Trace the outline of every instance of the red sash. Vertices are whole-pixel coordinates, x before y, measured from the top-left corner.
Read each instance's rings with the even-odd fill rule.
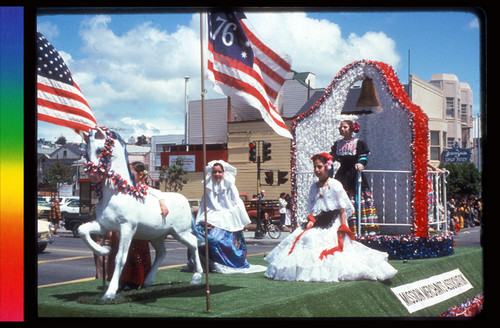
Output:
[[[320,259],[322,260],[328,256],[328,255],[332,255],[337,251],[343,252],[343,235],[346,234],[351,240],[355,239],[355,236],[353,232],[344,224],[342,224],[338,229],[338,244],[337,246],[330,249],[324,249],[320,255]]]
[[[289,256],[292,253],[295,246],[298,241],[304,233],[308,230],[314,226],[310,226],[312,227],[307,228],[301,233],[297,236],[288,254]],[[308,219],[314,223],[315,223],[316,219],[315,218],[312,214],[309,214],[308,217]]]

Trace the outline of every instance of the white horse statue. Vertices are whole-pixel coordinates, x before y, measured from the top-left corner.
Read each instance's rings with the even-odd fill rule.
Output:
[[[127,182],[133,181],[130,173],[125,144],[119,135],[103,127],[91,130],[86,138],[87,148],[87,157],[86,170],[92,182],[97,183],[100,190],[101,198],[96,207],[96,219],[79,227],[78,232],[83,240],[96,255],[101,256],[109,255],[110,247],[99,245],[91,239],[90,234],[105,234],[109,231],[119,232],[120,238],[118,251],[116,255],[114,272],[108,288],[102,299],[114,299],[119,285],[119,279],[127,258],[129,247],[132,239],[149,240],[153,246],[156,252],[155,260],[146,278],[143,286],[148,287],[152,285],[157,270],[166,255],[164,241],[167,234],[171,234],[174,238],[188,247],[195,265],[195,271],[190,284],[201,284],[203,271],[198,253],[198,239],[192,232],[193,219],[188,201],[183,195],[170,192],[164,193],[164,200],[170,212],[166,217],[162,216],[158,200],[152,196],[147,194],[147,186],[139,182],[135,187]]]

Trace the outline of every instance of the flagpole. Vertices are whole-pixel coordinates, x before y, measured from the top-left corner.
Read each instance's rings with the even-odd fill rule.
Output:
[[[201,63],[201,85],[202,125],[203,160],[204,166],[203,182],[204,190],[204,205],[205,239],[205,257],[206,287],[206,310],[209,314],[211,312],[210,301],[209,268],[208,234],[207,213],[207,206],[206,183],[206,152],[205,129],[205,108],[204,104],[205,88],[204,82],[205,78],[204,69],[204,58],[203,31],[203,14],[201,11],[200,16],[200,41]]]

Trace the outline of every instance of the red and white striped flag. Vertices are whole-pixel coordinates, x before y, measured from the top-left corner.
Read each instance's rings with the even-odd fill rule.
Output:
[[[74,80],[68,68],[59,54],[40,32],[37,32],[37,100],[38,120],[74,129],[78,133],[83,132],[87,133],[91,128],[95,128],[97,124],[93,114],[80,89]]]
[[[280,135],[288,138],[292,137],[281,116],[274,107],[274,103],[288,73],[291,69],[291,59],[286,55],[278,54],[267,46],[258,36],[244,14],[239,12],[230,13],[218,12],[208,13],[208,78],[214,82],[214,87],[216,91],[231,97],[238,97],[259,110],[264,121],[272,127],[274,131]]]

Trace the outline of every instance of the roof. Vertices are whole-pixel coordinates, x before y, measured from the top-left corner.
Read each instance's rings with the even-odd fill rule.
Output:
[[[458,82],[458,78],[456,75],[452,74],[449,74],[444,73],[440,74],[432,74],[431,79],[431,81],[453,81]]]
[[[85,155],[85,150],[81,148],[81,144],[66,144],[54,150],[50,153],[50,158],[53,159],[59,158],[59,153],[64,150],[66,150],[70,153],[63,157],[67,159],[72,158],[80,158],[80,156]],[[74,156],[70,156],[71,153]]]
[[[174,145],[181,144],[185,137],[184,134],[170,134],[166,135],[156,135],[151,137],[151,143],[154,144],[172,144]]]
[[[137,155],[142,154],[146,154],[150,152],[151,151],[151,147],[149,146],[139,146],[131,144],[127,144],[126,147],[127,153],[129,154],[133,154]]]
[[[315,76],[315,74],[310,72],[295,72],[294,70],[294,74],[292,79],[296,80],[302,84],[307,87],[309,87],[308,83],[306,82],[309,77],[314,76]]]
[[[37,154],[42,154],[49,155],[53,153],[56,149],[54,148],[50,148],[38,147],[37,150]]]
[[[324,93],[324,89],[320,89],[320,90],[315,91],[312,95],[300,109],[294,116],[295,117],[296,117],[308,111],[318,100]]]

